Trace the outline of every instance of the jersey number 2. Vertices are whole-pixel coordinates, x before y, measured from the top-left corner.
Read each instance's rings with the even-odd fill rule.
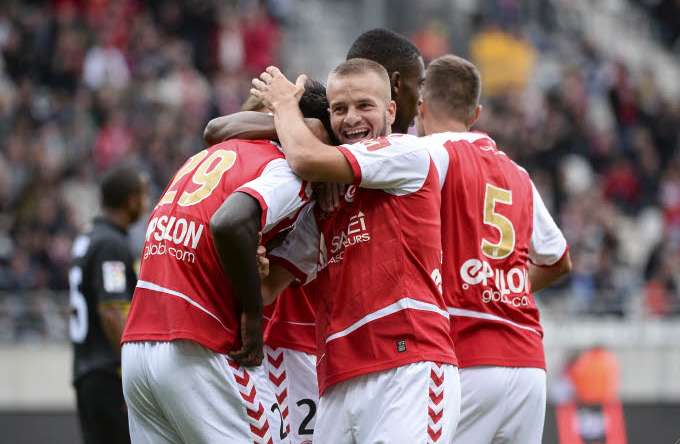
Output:
[[[228,150],[218,149],[210,154],[207,150],[202,151],[191,157],[176,174],[172,182],[158,204],[158,206],[173,203],[176,197],[177,192],[174,188],[181,179],[195,169],[191,181],[199,187],[193,191],[184,191],[179,198],[177,204],[184,207],[197,204],[209,196],[217,186],[225,172],[232,168],[235,163],[236,157],[236,153]]]
[[[496,211],[496,207],[497,203],[508,205],[512,205],[512,191],[497,187],[488,183],[487,182],[485,192],[484,203],[483,220],[484,224],[489,225],[497,229],[500,235],[499,241],[495,243],[483,238],[481,244],[481,249],[484,255],[493,259],[503,259],[509,256],[515,248],[515,232],[512,222],[506,217]]]

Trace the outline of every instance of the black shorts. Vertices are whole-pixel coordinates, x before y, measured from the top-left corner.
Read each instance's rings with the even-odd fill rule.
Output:
[[[85,444],[129,444],[130,440],[128,424],[127,408],[124,399],[121,379],[115,373],[104,371],[94,371],[78,379],[75,384],[78,412],[83,438]]]

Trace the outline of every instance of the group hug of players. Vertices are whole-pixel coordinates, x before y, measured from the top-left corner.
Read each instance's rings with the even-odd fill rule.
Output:
[[[569,272],[571,266],[566,241],[545,207],[527,172],[507,157],[487,134],[469,131],[479,117],[480,76],[473,64],[450,54],[432,61],[426,69],[416,46],[398,34],[380,28],[360,35],[343,62],[329,74],[326,87],[300,76],[293,84],[274,66],[254,80],[246,111],[212,120],[203,134],[211,146],[189,158],[175,175],[149,217],[139,275],[122,339],[122,381],[132,443],[516,443],[541,443],[546,401],[546,379],[541,324],[532,294]],[[125,282],[108,261],[108,286]],[[415,117],[418,137],[406,134]]]

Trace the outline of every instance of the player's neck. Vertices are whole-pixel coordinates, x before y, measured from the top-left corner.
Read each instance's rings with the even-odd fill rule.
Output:
[[[466,124],[457,120],[453,119],[438,119],[427,122],[426,134],[431,134],[445,132],[467,132],[469,129]]]
[[[125,231],[127,231],[130,224],[130,220],[125,211],[114,210],[105,208],[103,211],[103,216],[107,221]]]

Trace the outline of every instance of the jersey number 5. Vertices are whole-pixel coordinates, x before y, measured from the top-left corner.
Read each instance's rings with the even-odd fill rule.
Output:
[[[71,339],[74,343],[82,343],[86,339],[88,331],[88,309],[85,297],[80,291],[80,286],[82,282],[82,269],[76,265],[69,272],[70,299],[71,317],[69,323],[69,331]]]
[[[482,239],[481,245],[481,249],[484,255],[493,259],[503,259],[509,256],[514,249],[515,243],[515,232],[511,221],[506,217],[496,211],[496,207],[497,203],[508,205],[512,205],[512,191],[497,187],[487,183],[485,192],[483,222],[495,228],[499,231],[500,237],[496,244],[486,239]]]
[[[199,187],[192,191],[184,191],[179,198],[177,204],[184,207],[197,204],[209,196],[217,186],[225,172],[232,168],[236,159],[236,153],[228,150],[218,149],[210,154],[207,150],[202,151],[191,157],[178,172],[157,206],[173,203],[176,197],[177,191],[174,189],[180,180],[195,169],[191,181]]]

